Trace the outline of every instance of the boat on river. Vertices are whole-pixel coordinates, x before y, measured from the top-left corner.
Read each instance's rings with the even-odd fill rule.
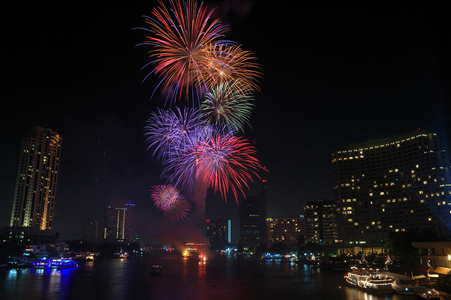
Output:
[[[366,271],[353,271],[346,273],[345,278],[346,282],[352,286],[363,289],[368,292],[383,293],[393,293],[392,284],[393,278],[392,278],[384,274],[385,273]]]
[[[47,260],[41,259],[39,260],[30,262],[30,264],[31,268],[38,269],[44,269],[48,267],[50,267],[50,260]]]
[[[66,259],[62,258],[60,259],[52,259],[50,263],[50,268],[55,269],[62,269],[76,267],[78,266],[78,262],[72,259]]]

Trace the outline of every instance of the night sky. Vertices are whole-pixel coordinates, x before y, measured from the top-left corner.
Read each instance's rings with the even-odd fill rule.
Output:
[[[408,6],[382,2],[351,4],[316,1],[236,1],[206,2],[219,7],[215,14],[230,26],[229,38],[254,53],[262,67],[264,78],[260,83],[261,91],[255,94],[256,106],[246,136],[257,149],[257,156],[269,171],[267,189],[268,217],[298,217],[305,201],[334,198],[331,154],[351,144],[401,134],[419,128],[438,133],[442,147],[448,150],[450,126],[448,117],[451,97],[451,29],[444,7],[427,4]],[[144,39],[145,32],[131,29],[145,25],[141,15],[149,15],[157,1],[136,2],[114,1],[100,4],[65,3],[57,6],[41,3],[30,6],[15,4],[4,9],[2,19],[2,98],[0,174],[0,227],[9,224],[22,137],[30,133],[32,126],[48,126],[63,137],[62,159],[57,192],[55,227],[65,239],[81,238],[82,225],[86,218],[93,218],[108,204],[137,203],[136,219],[142,236],[152,237],[166,221],[152,203],[149,190],[153,184],[165,182],[160,177],[160,166],[145,147],[143,129],[150,112],[163,105],[158,92],[150,99],[157,83],[155,76],[141,83],[150,69],[140,70],[147,62],[146,46],[134,47]],[[238,209],[232,198],[227,202],[216,200],[207,203],[208,218],[219,214],[236,219]]]

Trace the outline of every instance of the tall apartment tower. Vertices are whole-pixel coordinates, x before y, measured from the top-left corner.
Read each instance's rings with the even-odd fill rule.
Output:
[[[52,229],[58,176],[61,150],[62,139],[59,134],[48,128],[38,127],[33,127],[30,136],[23,138],[17,176],[14,198],[10,223],[10,227],[30,227],[39,230],[45,230]]]
[[[303,207],[304,210],[305,242],[308,242],[328,245],[336,243],[338,239],[337,205],[336,200],[321,200],[317,201],[310,201],[305,203]]]
[[[125,241],[131,241],[133,238],[133,217],[135,204],[131,203],[127,203],[122,206],[117,207],[107,206],[106,213],[104,218],[103,233],[103,239],[109,242],[113,242],[118,241],[122,242]]]
[[[449,169],[446,165],[445,151],[439,148],[437,134],[423,131],[415,131],[398,136],[349,146],[348,149],[333,153],[332,160],[335,183],[334,187],[340,211],[340,231],[344,244],[351,246],[380,243],[388,232],[397,232],[412,229],[434,231],[438,236],[443,238],[449,236],[449,226],[451,226],[451,192],[449,180],[446,175]]]

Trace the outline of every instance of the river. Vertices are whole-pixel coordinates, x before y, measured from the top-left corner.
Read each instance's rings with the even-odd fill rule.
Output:
[[[192,258],[184,258],[178,255],[169,255],[134,257],[127,259],[107,259],[88,262],[75,268],[59,270],[42,270],[28,269],[10,270],[4,269],[0,270],[0,299],[10,300],[56,299],[60,300],[73,299],[81,300],[100,299],[295,299],[363,299],[367,300],[386,299],[414,299],[414,297],[404,297],[396,294],[382,295],[375,295],[347,286],[343,278],[344,274],[326,270],[311,270],[304,264],[284,263],[279,260],[260,260],[244,257],[212,255],[204,263]],[[160,276],[150,276],[150,270],[153,264],[161,265],[163,270]]]

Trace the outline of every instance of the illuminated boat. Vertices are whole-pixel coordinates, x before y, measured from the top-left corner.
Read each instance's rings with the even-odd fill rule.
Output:
[[[69,268],[76,267],[78,266],[78,262],[75,261],[71,259],[52,259],[50,263],[50,268],[57,269]]]
[[[348,272],[345,278],[346,282],[352,286],[357,287],[369,292],[384,293],[393,293],[392,284],[393,278],[390,277],[382,273],[375,272],[359,271],[355,271],[353,272]]]
[[[34,261],[30,263],[31,268],[38,269],[44,269],[48,267],[50,267],[50,262],[49,260],[39,259],[41,260]]]
[[[362,288],[366,291],[380,293],[392,293],[393,291],[392,284],[393,280],[394,279],[382,273],[369,273],[368,275],[361,279],[361,288]]]

